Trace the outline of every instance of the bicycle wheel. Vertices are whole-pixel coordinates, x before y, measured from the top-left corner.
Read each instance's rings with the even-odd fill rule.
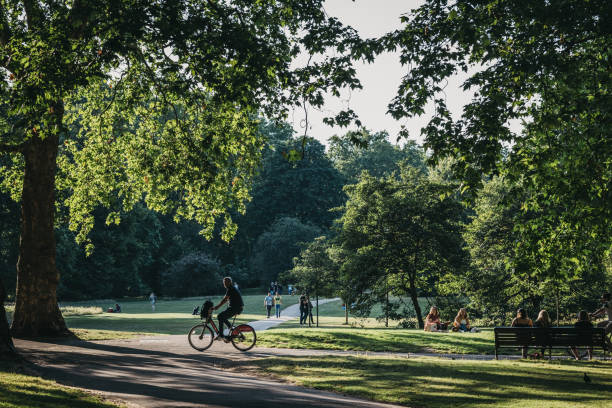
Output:
[[[232,332],[231,339],[233,346],[237,349],[241,351],[248,351],[255,345],[256,341],[256,333],[254,329],[250,326],[246,324],[242,324],[235,327]]]
[[[190,345],[195,349],[199,351],[203,351],[210,347],[213,341],[214,337],[214,333],[212,329],[204,323],[200,323],[190,329],[188,336],[188,340]]]

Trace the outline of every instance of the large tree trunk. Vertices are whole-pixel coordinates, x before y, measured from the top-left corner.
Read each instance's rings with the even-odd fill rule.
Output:
[[[16,354],[12,339],[4,306],[4,302],[6,298],[6,293],[5,288],[2,282],[0,280],[0,358],[5,356],[9,357],[16,356]]]
[[[55,187],[56,159],[58,150],[58,134],[47,135],[44,140],[34,136],[24,147],[25,169],[21,202],[22,211],[19,256],[17,266],[17,284],[15,312],[12,325],[13,337],[28,337],[65,335],[69,333],[58,306],[56,292],[59,280],[59,274],[56,268],[56,245],[54,233]]]
[[[409,288],[410,295],[415,311],[418,323],[419,328],[422,329],[424,328],[424,323],[421,310],[418,299],[418,296],[415,284],[415,279],[412,277],[410,277],[409,282],[410,287]]]

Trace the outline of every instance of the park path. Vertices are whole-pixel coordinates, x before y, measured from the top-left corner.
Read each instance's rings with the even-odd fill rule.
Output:
[[[248,323],[257,331],[261,331],[266,330],[279,325],[287,321],[293,320],[300,317],[299,303],[288,306],[282,310],[280,318],[272,318],[255,321]],[[334,301],[339,300],[339,298],[333,298],[329,299],[319,299],[319,306]],[[274,313],[274,309],[273,307],[272,313]]]
[[[264,375],[240,374],[237,364],[256,358],[273,356],[273,349],[258,349],[245,353],[238,352],[229,344],[217,342],[203,354],[194,350],[188,344],[186,335],[178,336],[160,336],[107,341],[80,341],[46,342],[15,339],[17,349],[37,366],[37,370],[46,378],[54,379],[59,383],[93,391],[113,400],[119,400],[131,407],[202,407],[225,408],[287,406],[298,408],[330,407],[335,408],[390,408],[398,406],[367,401],[334,393],[309,389],[282,382],[275,381]],[[285,308],[282,319],[268,319],[252,323],[263,330],[299,316],[299,306]],[[233,370],[223,369],[237,367]]]

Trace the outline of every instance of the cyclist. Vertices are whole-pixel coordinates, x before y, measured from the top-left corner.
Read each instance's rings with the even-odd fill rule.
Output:
[[[219,333],[215,340],[224,339],[222,340],[229,341],[223,333],[225,324],[231,331],[231,325],[229,322],[230,318],[241,313],[243,309],[244,305],[240,292],[233,286],[231,277],[225,277],[223,280],[223,284],[226,289],[226,293],[224,297],[218,305],[213,307],[213,310],[217,310],[224,304],[229,301],[229,305],[226,310],[218,314],[219,329]]]
[[[589,315],[594,318],[598,318],[603,316],[607,314],[607,320],[598,323],[597,326],[605,329],[606,334],[612,333],[612,302],[610,298],[610,293],[608,292],[602,294],[601,303],[602,301],[602,307]]]

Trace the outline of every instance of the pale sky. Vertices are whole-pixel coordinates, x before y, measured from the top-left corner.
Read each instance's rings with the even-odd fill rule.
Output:
[[[387,53],[377,57],[373,64],[357,64],[356,69],[363,86],[362,91],[345,92],[341,99],[327,98],[323,113],[310,108],[308,113],[309,123],[308,134],[325,144],[332,135],[345,133],[348,128],[330,127],[322,122],[323,117],[339,111],[348,105],[358,114],[365,127],[373,131],[388,130],[391,141],[395,142],[402,123],[409,129],[411,139],[421,142],[420,129],[426,124],[430,117],[427,113],[421,117],[402,121],[396,121],[386,113],[388,104],[397,92],[402,76],[407,72],[407,68],[400,65],[397,53]],[[401,27],[399,19],[401,15],[420,5],[423,1],[415,0],[334,0],[326,0],[324,8],[329,15],[339,18],[342,22],[355,28],[363,38],[376,37],[390,31]],[[454,116],[459,116],[463,105],[470,96],[459,89],[462,78],[452,78],[445,90],[449,107]],[[288,117],[298,135],[304,133],[304,112],[297,109]]]

